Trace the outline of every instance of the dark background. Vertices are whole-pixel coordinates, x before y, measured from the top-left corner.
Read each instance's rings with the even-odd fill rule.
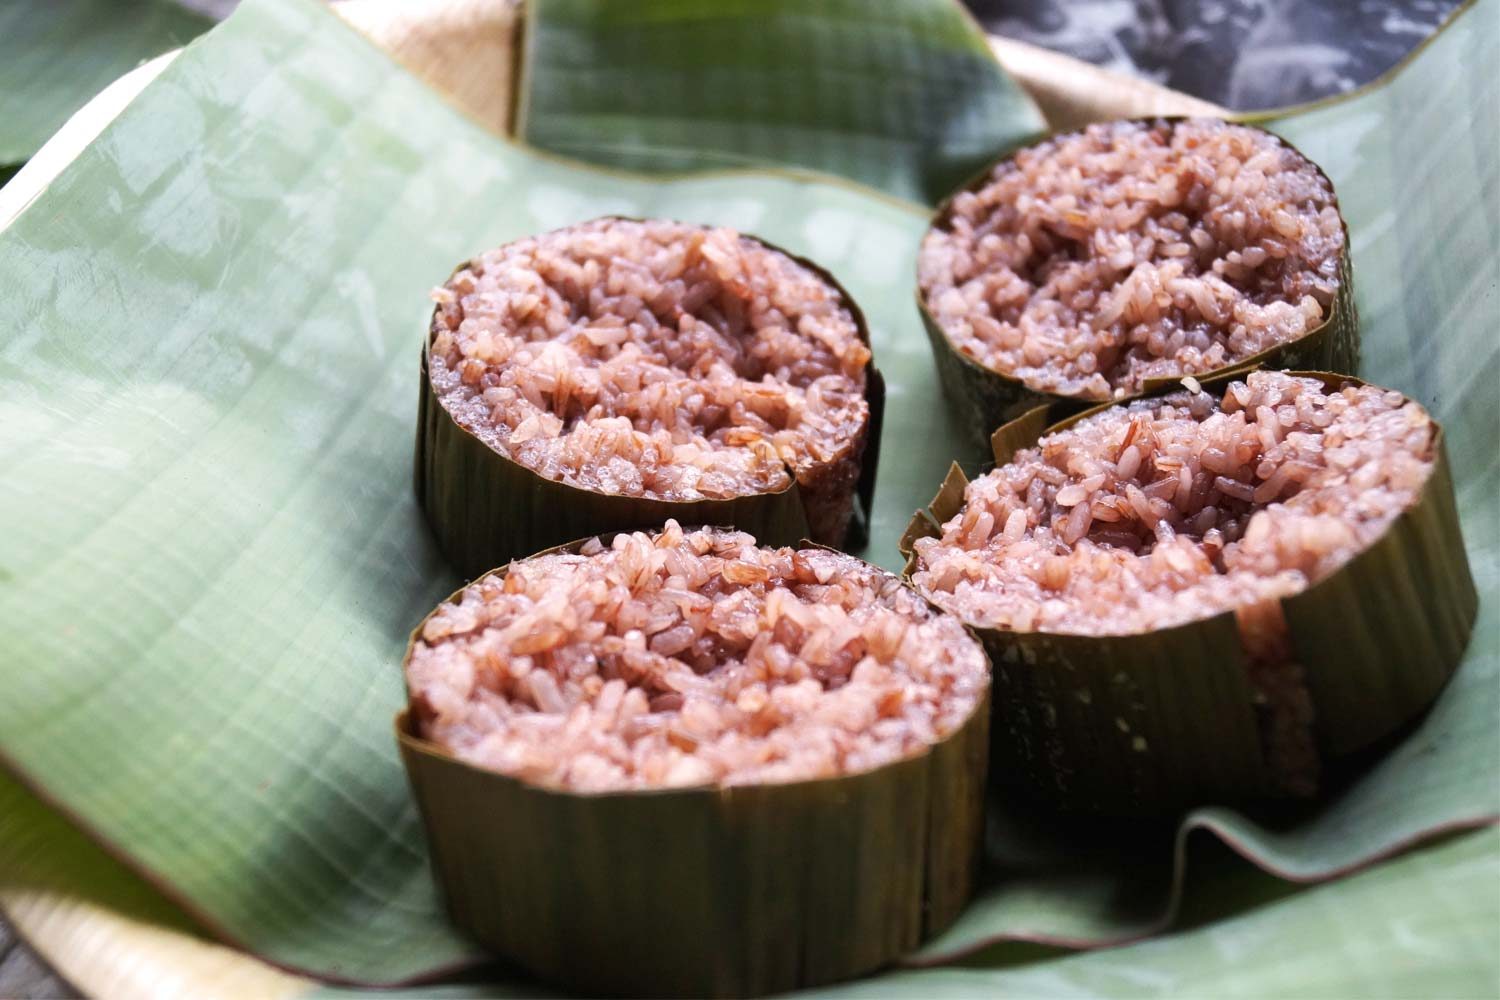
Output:
[[[1131,73],[1236,110],[1264,109],[1303,102],[1353,89],[1388,70],[1458,7],[1462,0],[964,0],[989,31],[1066,53],[1112,70]]]
[[[1062,52],[1115,71],[1137,75],[1239,111],[1278,107],[1345,92],[1373,79],[1399,61],[1460,5],[1461,0],[964,0],[988,31]],[[78,995],[45,967],[0,918],[0,997],[49,998]],[[185,0],[186,5],[222,18],[233,8],[235,0]]]

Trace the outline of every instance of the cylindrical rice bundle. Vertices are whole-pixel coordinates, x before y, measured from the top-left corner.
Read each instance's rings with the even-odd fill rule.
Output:
[[[656,220],[605,218],[504,245],[464,263],[434,295],[436,303],[424,355],[415,475],[417,494],[444,551],[466,576],[569,539],[660,524],[667,520],[737,526],[773,543],[862,544],[873,488],[884,389],[872,362],[864,319],[854,302],[825,271],[760,241],[728,230]]]
[[[716,529],[683,530],[671,521],[660,534],[623,533],[543,553],[487,575],[454,594],[415,630],[404,662],[411,705],[396,722],[402,753],[424,819],[437,875],[453,919],[483,943],[545,979],[593,994],[742,995],[771,993],[857,975],[893,960],[954,920],[970,894],[980,847],[988,740],[988,666],[981,646],[956,619],[936,611],[893,575],[830,549],[760,548],[748,534]]]
[[[925,596],[976,629],[994,662],[994,774],[1065,809],[1123,814],[1162,811],[1210,801],[1315,794],[1327,762],[1376,743],[1410,721],[1434,699],[1462,657],[1477,610],[1439,427],[1418,404],[1395,392],[1332,374],[1257,372],[1203,388],[1194,380],[1169,395],[1094,409],[1051,427],[1045,407],[1001,428],[993,437],[997,468],[969,482],[956,466],[930,509],[914,519],[903,542],[909,580]]]
[[[979,440],[1030,408],[1062,398],[1084,406],[1137,396],[1157,382],[1247,365],[1354,372],[1358,346],[1345,228],[1331,184],[1319,168],[1278,137],[1257,128],[1210,119],[1147,119],[1097,124],[1026,147],[1001,161],[939,206],[919,253],[918,299],[946,391]]]

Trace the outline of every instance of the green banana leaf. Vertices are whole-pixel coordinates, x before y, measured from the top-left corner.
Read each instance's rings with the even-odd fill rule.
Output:
[[[7,180],[11,169],[28,159],[89,98],[135,65],[192,39],[212,25],[212,21],[169,0],[9,0],[0,7],[0,184]]]
[[[652,180],[563,165],[482,133],[311,0],[250,0],[227,24],[193,45],[0,237],[0,468],[0,630],[8,657],[0,678],[0,752],[14,770],[219,935],[279,963],[346,982],[389,983],[442,973],[475,957],[441,918],[388,723],[402,696],[398,660],[406,630],[454,585],[412,503],[409,473],[425,289],[477,248],[608,211],[738,225],[827,265],[865,307],[890,391],[871,557],[894,567],[896,535],[945,470],[949,428],[909,290],[925,210],[826,177],[756,172]],[[1492,821],[1497,803],[1497,485],[1494,308],[1500,149],[1494,96],[1463,71],[1494,62],[1496,2],[1470,8],[1393,81],[1370,93],[1275,123],[1332,174],[1349,212],[1366,332],[1366,376],[1418,395],[1447,424],[1471,557],[1485,607],[1465,665],[1434,711],[1392,752],[1359,772],[1328,802],[1301,815],[1257,816],[1216,808],[1189,816],[1178,836],[1092,839],[998,809],[990,853],[996,876],[966,917],[916,961],[950,960],[1002,938],[1093,944],[1141,936],[1177,913],[1185,867],[1189,916],[1202,895],[1237,909],[1285,890],[1255,869],[1184,848],[1187,829],[1208,828],[1262,865],[1301,880],[1334,876],[1440,831]],[[1423,970],[1425,992],[1461,993],[1498,969],[1446,920],[1494,936],[1495,836],[1480,832],[1200,929],[1140,945],[1020,968],[1016,948],[982,950],[959,969],[905,973],[853,991],[1050,991],[1047,968],[1085,963],[1058,991],[1188,991],[1247,955],[1236,989],[1299,988],[1318,955],[1329,991],[1351,991]],[[1293,905],[1301,923],[1283,964],[1262,961]]]
[[[806,994],[830,997],[1097,997],[1200,996],[1233,997],[1358,995],[1365,998],[1426,996],[1487,997],[1494,994],[1493,930],[1500,922],[1500,895],[1482,889],[1500,880],[1500,832],[1488,831],[1440,842],[1341,881],[1301,891],[1278,890],[1246,866],[1221,864],[1221,857],[1199,855],[1195,891],[1184,914],[1182,932],[1123,948],[1072,953],[1044,948],[995,950],[962,965],[900,972]],[[79,893],[119,914],[189,934],[193,925],[153,889],[10,780],[0,774],[0,840],[14,848],[10,856],[31,858],[21,873],[27,884]],[[447,984],[387,992],[328,987],[310,991],[307,1000],[358,1000],[364,998],[445,1000],[556,996],[545,987],[488,966]]]
[[[794,994],[803,998],[876,998],[941,1000],[1058,997],[1213,997],[1217,998],[1314,997],[1407,998],[1429,996],[1487,998],[1495,993],[1494,929],[1500,922],[1500,895],[1474,889],[1500,880],[1500,833],[1488,831],[1425,849],[1339,882],[1271,900],[1256,898],[1257,886],[1246,869],[1216,881],[1216,889],[1257,904],[1235,914],[1222,910],[1202,913],[1190,929],[1125,948],[1066,954],[1038,950],[956,966],[892,972],[879,977]],[[330,988],[310,992],[308,1000],[355,1000],[362,997],[424,998],[428,1000],[556,996],[543,987],[478,979],[473,982],[389,993]]]
[[[1500,4],[1476,4],[1395,78],[1351,99],[1254,117],[1292,141],[1331,174],[1354,232],[1356,283],[1364,332],[1364,376],[1411,392],[1446,419],[1461,411],[1471,424],[1459,430],[1460,445],[1477,457],[1458,489],[1480,505],[1500,487],[1495,431],[1500,390],[1468,383],[1479,371],[1494,380],[1497,264],[1496,205],[1496,89],[1489,77],[1464,72],[1494,57]],[[1422,729],[1373,769],[1356,775],[1327,806],[1302,815],[1203,809],[1184,819],[1179,835],[1201,828],[1215,832],[1265,868],[1289,878],[1318,879],[1375,859],[1438,829],[1491,822],[1500,808],[1494,770],[1497,742],[1490,721],[1500,716],[1495,614],[1487,612],[1476,629],[1466,670]],[[1017,936],[1074,942],[1127,940],[1161,925],[1170,916],[1182,877],[1181,865],[1169,862],[1171,837],[1156,837],[1156,862],[1141,864],[1142,842],[1116,850],[1113,833],[1101,839],[1002,814],[1003,837],[992,856],[1025,859],[1009,868],[1005,891],[984,895],[959,924],[923,952],[926,960],[950,958],[994,937]],[[676,164],[712,165],[721,140],[690,117],[679,121],[672,105],[643,102],[629,109],[648,124],[611,142],[588,142],[588,130],[622,100],[602,86],[579,85],[548,65],[521,91],[519,112],[529,140],[607,165],[638,168],[669,151]],[[576,69],[588,58],[610,62],[614,80],[636,72],[665,80],[728,112],[736,96],[697,60],[659,70],[648,55],[672,48],[698,4],[646,5],[623,15],[606,0],[547,0],[532,13],[531,37],[567,39],[554,60]],[[1484,552],[1495,566],[1497,517],[1470,513],[1465,522],[1471,552]],[[1428,770],[1424,762],[1433,744],[1464,746],[1475,751]],[[1417,349],[1432,328],[1449,332],[1442,351]],[[1439,398],[1449,386],[1466,388],[1459,412]],[[622,23],[628,23],[630,42],[615,45]],[[927,496],[902,498],[919,507]]]
[[[625,4],[610,0],[530,0],[526,13],[516,132],[529,143],[577,159],[642,171],[759,166],[800,166],[839,174],[903,197],[934,201],[1005,149],[1036,137],[1046,127],[1040,112],[994,60],[982,31],[958,3],[947,0],[682,0]]]

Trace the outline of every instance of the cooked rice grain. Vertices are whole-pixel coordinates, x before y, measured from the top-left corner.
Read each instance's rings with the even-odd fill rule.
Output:
[[[982,187],[958,194],[924,240],[919,257],[919,283],[925,306],[952,343],[965,354],[1039,392],[1101,400],[1135,393],[1147,378],[1207,372],[1305,335],[1326,320],[1338,289],[1344,232],[1330,183],[1312,163],[1265,131],[1211,119],[1098,124],[1036,144],[997,165]]]
[[[1228,385],[1221,400],[1190,391],[1114,407],[1053,434],[967,486],[963,510],[943,526],[942,536],[917,541],[914,585],[936,603],[972,624],[1017,630],[1090,635],[1123,635],[1156,630],[1289,596],[1328,576],[1371,543],[1414,502],[1433,468],[1434,425],[1424,410],[1397,392],[1366,385],[1329,392],[1316,380],[1257,371]],[[1276,659],[1275,651],[1257,649],[1256,635],[1267,631],[1269,644],[1284,639],[1276,628],[1259,629],[1242,613],[1241,629],[1253,658]]]
[[[433,387],[457,422],[503,455],[549,479],[602,493],[674,501],[731,498],[784,489],[789,466],[801,485],[815,540],[840,545],[849,518],[871,412],[864,394],[870,353],[847,302],[824,278],[786,255],[731,230],[674,223],[605,218],[506,245],[478,256],[437,290],[429,366]]]
[[[670,521],[662,534],[620,534],[607,549],[594,540],[576,554],[549,554],[521,561],[475,582],[425,622],[410,656],[406,675],[421,734],[465,760],[536,784],[588,792],[680,786],[785,782],[867,771],[916,754],[957,731],[979,706],[988,687],[987,663],[978,644],[955,619],[936,612],[895,577],[846,555],[820,549],[758,548],[748,534],[703,529],[686,532]]]

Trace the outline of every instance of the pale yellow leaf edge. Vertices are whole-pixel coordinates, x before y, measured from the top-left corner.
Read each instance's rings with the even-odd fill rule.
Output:
[[[0,824],[0,907],[21,935],[69,982],[90,996],[137,1000],[201,1000],[218,997],[281,1000],[312,990],[318,984],[203,937],[112,910],[91,898],[90,886],[73,877],[63,857],[13,816]],[[513,40],[518,22],[518,0],[431,0],[419,6],[400,0],[347,0],[334,6],[346,20],[481,124],[503,134],[510,124]],[[1089,121],[1163,114],[1226,114],[1219,106],[1014,40],[991,38],[991,47],[1002,64],[1032,95],[1053,129],[1074,128]],[[0,191],[0,230],[9,225],[176,56],[170,52],[123,75],[76,113]]]

